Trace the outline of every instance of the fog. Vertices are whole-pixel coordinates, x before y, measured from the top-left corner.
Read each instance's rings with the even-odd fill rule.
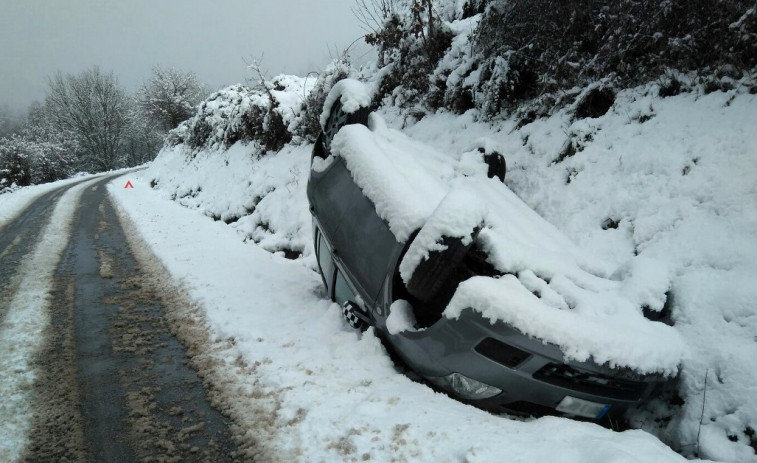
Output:
[[[157,64],[193,71],[213,90],[228,84],[243,82],[253,76],[245,64],[262,57],[262,66],[270,76],[282,73],[304,74],[321,69],[338,52],[354,43],[351,55],[355,61],[364,60],[368,50],[361,39],[364,32],[350,10],[355,0],[227,0],[215,2],[193,0],[127,1],[98,0],[52,1],[26,0],[0,0],[0,106],[5,105],[20,111],[36,100],[43,100],[47,86],[47,77],[58,71],[75,74],[96,64],[106,71],[113,71],[127,90],[134,91],[149,77],[152,66]]]

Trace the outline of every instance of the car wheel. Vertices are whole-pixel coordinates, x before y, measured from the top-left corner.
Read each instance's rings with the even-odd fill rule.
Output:
[[[360,310],[358,306],[354,302],[350,301],[346,301],[342,306],[342,312],[345,319],[348,324],[353,328],[361,331],[365,331],[368,327],[365,321],[357,315],[356,311]]]
[[[338,99],[332,106],[322,132],[322,143],[325,154],[327,155],[331,154],[331,144],[334,138],[341,128],[347,125],[356,124],[367,125],[370,112],[370,108],[362,107],[352,113],[348,113],[344,111],[341,103]]]
[[[506,161],[503,155],[495,151],[490,153],[484,153],[484,162],[488,165],[488,170],[487,174],[488,178],[492,178],[497,177],[500,181],[504,183],[506,172]],[[481,148],[479,150],[484,151]]]
[[[430,251],[428,257],[420,262],[407,283],[407,290],[411,295],[425,303],[431,302],[444,286],[457,268],[463,261],[466,255],[473,245],[480,231],[480,227],[476,227],[471,232],[465,244],[462,238],[443,236],[441,242],[445,249],[438,251]]]

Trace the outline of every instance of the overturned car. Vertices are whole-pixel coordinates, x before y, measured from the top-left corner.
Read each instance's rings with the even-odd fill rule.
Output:
[[[371,326],[402,361],[431,384],[464,401],[495,412],[522,413],[555,413],[598,420],[609,414],[618,415],[645,400],[659,384],[676,375],[684,353],[684,344],[677,331],[664,321],[669,277],[656,263],[640,258],[619,269],[610,269],[588,257],[505,186],[505,160],[487,140],[460,155],[446,155],[387,127],[381,118],[368,110],[371,91],[358,81],[344,80],[336,85],[325,102],[321,122],[323,130],[314,146],[307,192],[314,225],[314,242],[318,263],[329,297],[341,306],[347,322],[358,330]]]

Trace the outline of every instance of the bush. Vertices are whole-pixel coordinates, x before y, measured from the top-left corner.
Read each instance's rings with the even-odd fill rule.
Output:
[[[378,47],[378,67],[390,66],[380,82],[376,105],[390,96],[388,103],[403,108],[410,114],[444,107],[459,114],[475,107],[486,117],[517,112],[539,116],[548,113],[556,107],[542,104],[569,105],[577,89],[599,82],[611,92],[675,75],[690,75],[689,80],[706,91],[726,90],[740,86],[757,93],[754,83],[757,75],[757,7],[753,0],[688,1],[676,0],[623,0],[615,2],[597,2],[586,0],[469,0],[462,2],[422,0],[407,0],[394,8],[380,29],[367,35],[365,41]],[[668,79],[660,88],[661,95],[670,95],[689,89],[675,79]],[[578,113],[596,114],[591,100]],[[609,97],[600,93],[590,97]],[[595,103],[607,103],[610,98]]]
[[[671,69],[717,74],[728,68],[731,78],[737,79],[757,67],[757,13],[754,2],[734,0],[709,1],[627,0],[616,2],[593,2],[586,0],[536,0],[532,1],[494,0],[487,7],[477,30],[475,42],[483,57],[482,67],[490,69],[490,74],[481,80],[481,88],[491,106],[496,110],[515,107],[519,102],[537,95],[584,85],[610,77],[617,85],[625,87],[646,83],[666,74]],[[667,90],[676,91],[675,85]]]
[[[391,62],[391,70],[383,77],[374,101],[376,105],[386,97],[392,95],[395,104],[406,107],[415,105],[434,110],[443,105],[446,86],[445,80],[433,79],[433,72],[451,44],[453,35],[442,20],[434,15],[432,7],[425,11],[426,5],[431,5],[428,0],[416,0],[409,11],[405,15],[395,14],[387,18],[381,30],[376,33],[367,35],[365,40],[370,44],[378,46],[379,56],[379,66]]]
[[[26,142],[20,137],[14,135],[9,138],[0,139],[0,187],[7,187],[15,184],[19,186],[25,186],[30,185],[32,181],[31,166]]]
[[[50,182],[69,177],[72,173],[74,156],[69,152],[68,147],[62,144],[41,140],[35,140],[28,136],[15,135],[8,138],[0,139],[0,185],[7,186],[14,184],[21,186]]]
[[[241,85],[234,85],[214,93],[199,105],[197,113],[168,134],[166,143],[171,146],[183,143],[193,149],[225,149],[237,142],[253,142],[258,143],[262,151],[277,151],[292,140],[294,135],[304,133],[302,128],[303,99],[307,98],[306,79],[293,76],[281,75],[269,81],[260,82],[253,88]]]

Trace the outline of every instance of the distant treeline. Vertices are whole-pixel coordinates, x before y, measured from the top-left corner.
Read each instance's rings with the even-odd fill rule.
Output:
[[[138,165],[153,159],[162,145],[165,133],[192,114],[206,93],[194,74],[155,67],[151,80],[143,85],[137,95],[131,96],[120,86],[116,76],[95,67],[76,75],[57,74],[49,79],[48,91],[43,103],[34,103],[24,118],[12,117],[6,109],[0,116],[0,192],[19,186],[48,182],[68,177],[77,171],[99,172],[121,167]]]

